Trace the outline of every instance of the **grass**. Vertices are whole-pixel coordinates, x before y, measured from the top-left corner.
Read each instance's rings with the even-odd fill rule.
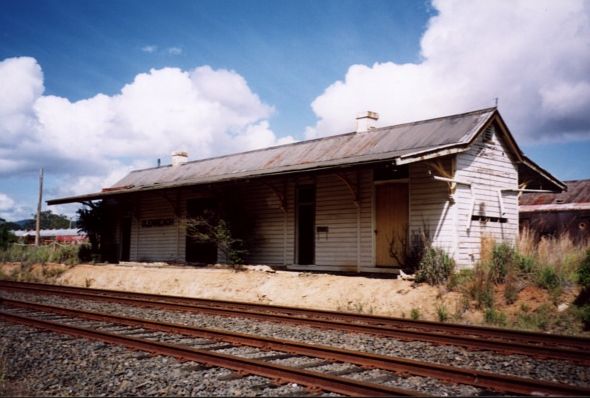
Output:
[[[79,252],[84,246],[54,244],[38,246],[14,244],[5,249],[0,251],[0,263],[15,262],[19,262],[24,265],[55,263],[59,263],[69,265],[74,265],[80,263]]]
[[[576,329],[580,330],[582,324],[590,329],[590,299],[572,306],[566,311],[557,311],[557,306],[563,302],[563,292],[575,290],[575,284],[579,284],[586,297],[590,298],[590,247],[589,242],[575,243],[567,234],[554,237],[537,238],[531,231],[523,230],[515,244],[499,243],[488,237],[481,240],[481,259],[472,270],[462,270],[452,275],[447,282],[447,288],[461,293],[468,302],[466,309],[472,306],[483,311],[483,322],[494,325],[536,330],[555,330],[570,332]],[[504,307],[518,302],[520,293],[528,285],[547,291],[550,301],[533,311],[527,305],[521,306],[520,311],[509,315],[503,311]]]
[[[446,322],[449,318],[449,313],[447,308],[444,303],[440,303],[437,307],[436,309],[439,322]]]
[[[361,301],[353,301],[347,300],[345,304],[339,304],[337,308],[338,311],[358,313],[361,314],[366,314],[371,315],[375,313],[374,303],[368,303]]]
[[[485,323],[498,326],[506,326],[507,322],[507,318],[506,314],[500,311],[493,308],[486,308],[484,312],[484,319]]]
[[[549,305],[545,304],[534,311],[520,309],[522,310],[517,314],[515,319],[513,322],[513,326],[520,329],[537,330],[547,330],[548,326],[553,315],[552,309]]]

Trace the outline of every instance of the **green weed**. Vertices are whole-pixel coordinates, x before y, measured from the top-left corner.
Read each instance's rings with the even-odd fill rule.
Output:
[[[442,303],[438,305],[436,309],[439,322],[445,322],[448,320],[449,316],[448,310],[444,304],[445,303]]]
[[[416,274],[416,282],[425,282],[432,285],[437,285],[445,283],[453,272],[455,265],[453,258],[448,255],[447,252],[442,249],[435,247],[427,247],[420,262],[418,270]]]
[[[507,323],[507,319],[506,314],[493,308],[487,308],[484,312],[484,321],[489,324],[499,326],[505,326]]]

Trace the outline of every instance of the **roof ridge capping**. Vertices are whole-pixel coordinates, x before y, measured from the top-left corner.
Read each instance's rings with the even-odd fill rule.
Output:
[[[414,125],[418,125],[444,119],[450,119],[468,116],[478,114],[483,114],[487,112],[496,111],[497,107],[492,107],[484,108],[462,113],[443,116],[427,119],[379,127],[360,133],[355,131],[331,135],[307,140],[303,140],[285,144],[273,145],[261,148],[239,152],[235,152],[227,154],[188,161],[179,166],[184,166],[214,159],[220,159],[233,156],[239,154],[243,154],[254,153],[264,151],[271,149],[306,144],[307,143],[333,139],[346,136],[353,136],[359,134],[373,133],[387,129],[397,128]],[[133,170],[129,173],[133,173],[167,167],[171,167],[171,164],[167,165]]]

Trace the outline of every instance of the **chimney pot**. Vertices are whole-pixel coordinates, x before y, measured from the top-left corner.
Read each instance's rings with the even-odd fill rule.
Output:
[[[178,166],[187,162],[188,158],[188,153],[184,151],[176,151],[171,154],[172,156],[172,165],[173,167]]]
[[[369,131],[375,129],[376,122],[379,118],[379,113],[368,111],[357,114],[356,121],[357,119],[357,133]]]

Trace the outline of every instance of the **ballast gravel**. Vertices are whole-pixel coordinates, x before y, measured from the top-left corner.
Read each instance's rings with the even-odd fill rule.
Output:
[[[28,396],[255,396],[305,396],[311,393],[303,387],[295,384],[277,385],[268,379],[256,376],[240,376],[229,370],[204,366],[195,362],[181,362],[171,357],[155,356],[117,346],[45,332],[23,326],[0,322],[1,335],[0,341],[4,383],[19,383],[19,393]],[[338,396],[335,394],[323,394],[327,396]]]
[[[233,331],[332,346],[346,349],[414,359],[442,364],[551,381],[590,387],[590,368],[575,365],[564,361],[535,359],[519,355],[506,355],[485,351],[471,351],[458,347],[403,341],[360,334],[327,331],[307,327],[245,319],[148,309],[109,303],[70,299],[56,296],[41,296],[19,293],[0,292],[3,297],[73,308],[136,317],[200,327],[229,330]],[[475,395],[483,393],[478,389],[468,386],[448,384],[425,378],[409,376],[403,377],[386,372],[376,371],[374,380],[383,379],[383,383],[400,388],[416,389],[422,392],[439,395]],[[321,360],[306,358],[287,358],[273,362],[293,366],[302,362],[321,362]],[[363,380],[371,373],[358,372],[349,374],[345,377]],[[270,395],[276,395],[279,390],[274,389]],[[312,370],[321,370],[320,366]]]

